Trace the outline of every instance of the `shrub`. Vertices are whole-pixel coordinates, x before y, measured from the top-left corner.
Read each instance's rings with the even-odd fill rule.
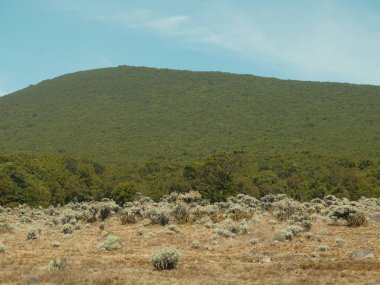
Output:
[[[361,212],[357,212],[355,213],[350,213],[347,218],[347,225],[351,227],[357,227],[367,225],[368,222],[367,221],[365,214]]]
[[[321,245],[319,248],[319,250],[324,252],[329,250],[329,246],[325,245]]]
[[[4,222],[0,222],[0,233],[3,232],[11,232],[13,229],[12,225],[9,224]]]
[[[152,255],[152,263],[155,269],[160,270],[174,269],[176,266],[180,258],[180,253],[177,249],[173,248],[161,248]]]
[[[226,238],[235,237],[236,235],[237,234],[233,233],[230,231],[226,229],[222,228],[216,228],[215,230],[214,228],[214,233],[218,234],[218,235]]]
[[[86,222],[91,223],[95,222],[96,220],[96,210],[94,209],[91,209],[83,211],[82,216],[83,214],[83,218]]]
[[[248,209],[237,204],[233,204],[227,211],[227,213],[230,218],[236,221],[244,219],[247,219],[251,217],[251,215]]]
[[[196,191],[189,191],[189,192],[179,195],[178,199],[184,202],[189,204],[192,203],[196,203],[200,201],[201,201],[202,198],[200,193]]]
[[[67,258],[61,258],[63,259],[58,258],[50,261],[47,267],[49,271],[59,271],[64,269],[66,265],[67,260],[65,259]]]
[[[290,217],[288,223],[291,223],[300,226],[305,230],[311,230],[312,226],[312,222],[310,217],[307,215],[294,215]]]
[[[258,244],[258,239],[254,238],[250,240],[250,242],[253,246],[254,245]]]
[[[138,207],[132,207],[128,209],[125,209],[122,213],[120,217],[120,220],[122,225],[129,224],[137,223],[139,215],[140,217],[141,215],[141,209]]]
[[[235,234],[247,234],[248,232],[248,226],[244,221],[239,223],[231,220],[232,219],[226,219],[223,223],[223,227],[227,230]]]
[[[172,224],[165,227],[167,228],[167,229],[172,232],[176,233],[180,233],[180,230],[176,225]]]
[[[64,234],[70,234],[74,231],[74,227],[70,224],[65,224],[64,226],[63,224],[62,231]]]
[[[340,220],[338,219],[344,220],[346,221],[348,226],[352,227],[356,227],[363,226],[367,224],[367,222],[365,214],[357,209],[357,207],[346,205],[342,206],[340,206],[333,208],[330,214],[330,218],[334,220]]]
[[[341,238],[336,238],[335,240],[335,244],[339,246],[344,244],[345,242],[345,240]]]
[[[171,213],[172,216],[176,219],[178,223],[184,223],[188,222],[190,215],[189,208],[186,204],[181,202],[174,207]]]
[[[290,232],[294,235],[296,235],[304,230],[302,227],[293,225],[291,226],[290,226],[285,230]]]
[[[27,235],[27,240],[32,240],[37,239],[37,237],[40,232],[40,230],[39,229],[31,228],[33,229],[29,229]]]
[[[0,243],[0,253],[5,253],[7,249],[5,245],[2,243]]]
[[[122,244],[120,238],[116,236],[112,235],[108,235],[105,241],[101,243],[98,244],[98,249],[107,250],[109,251],[121,248],[122,246]]]
[[[61,245],[61,243],[59,242],[52,242],[51,245],[53,247],[60,247]]]
[[[293,236],[292,232],[286,230],[282,230],[277,232],[276,232],[273,237],[273,241],[283,242],[284,241],[288,240],[292,240]]]
[[[194,249],[199,249],[201,245],[199,241],[195,240],[194,242],[193,240],[191,247]]]
[[[166,211],[165,210],[152,208],[152,209],[147,210],[144,214],[152,223],[153,224],[160,224],[164,226],[165,225],[169,224],[170,220],[170,216],[168,212]]]
[[[311,233],[306,233],[304,237],[309,240],[313,238],[313,234]]]
[[[273,208],[274,206],[276,218],[282,221],[289,219],[292,215],[299,213],[301,213],[304,209],[302,205],[300,203],[290,199],[283,199],[281,200],[273,203],[272,206]]]

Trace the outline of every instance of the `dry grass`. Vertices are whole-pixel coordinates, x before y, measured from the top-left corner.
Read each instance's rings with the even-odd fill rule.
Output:
[[[153,233],[153,237],[145,238],[136,234],[142,227],[137,224],[122,225],[116,216],[105,222],[105,228],[108,232],[121,238],[124,243],[123,247],[114,251],[102,251],[97,248],[97,244],[104,239],[96,222],[88,227],[83,224],[80,230],[73,233],[70,238],[66,238],[53,227],[41,225],[42,231],[36,240],[26,240],[26,229],[14,232],[2,233],[0,239],[8,249],[6,253],[0,254],[0,284],[219,284],[339,284],[380,284],[380,227],[372,222],[367,227],[353,228],[342,226],[330,226],[323,223],[315,223],[311,231],[313,237],[309,240],[304,238],[302,233],[291,241],[276,243],[271,242],[274,232],[287,226],[284,222],[269,226],[267,221],[274,218],[269,215],[258,224],[251,223],[249,234],[228,238],[219,237],[215,246],[210,238],[213,234],[212,230],[200,225],[179,225],[180,233],[168,234],[160,225],[150,225],[143,227],[144,231]],[[176,247],[181,253],[181,259],[176,270],[159,271],[154,270],[151,261],[151,253],[163,246]],[[356,261],[351,259],[350,254],[358,248],[371,249],[375,254],[375,259],[367,261]],[[65,270],[57,272],[49,272],[46,267],[51,259],[65,256],[68,262]],[[193,249],[191,245],[195,239],[201,243],[200,249]],[[321,245],[327,245],[330,250],[323,252],[318,250]],[[61,242],[61,246],[57,248],[50,246],[53,241]],[[251,238],[256,238],[260,241],[255,246],[250,243]],[[344,239],[344,244],[336,244],[336,238]],[[312,252],[319,253],[319,258],[310,257]],[[57,235],[52,235],[51,231],[56,231]],[[207,244],[212,248],[206,249]]]

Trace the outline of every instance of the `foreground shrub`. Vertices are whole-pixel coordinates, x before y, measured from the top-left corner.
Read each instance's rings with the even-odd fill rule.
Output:
[[[66,258],[60,259],[61,258],[57,258],[50,261],[47,267],[49,271],[58,271],[63,270],[66,265]]]
[[[176,266],[180,258],[180,253],[177,249],[173,248],[161,248],[153,254],[152,259],[152,263],[155,269],[160,270],[174,269]]]
[[[109,251],[121,248],[122,247],[122,243],[119,237],[112,235],[108,235],[105,241],[101,243],[98,244],[98,249],[107,250]]]

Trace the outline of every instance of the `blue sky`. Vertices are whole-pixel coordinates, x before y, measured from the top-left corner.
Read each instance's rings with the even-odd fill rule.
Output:
[[[360,83],[380,85],[380,0],[268,0],[264,1],[222,0],[160,0],[106,0],[0,0],[0,94],[3,95],[39,82],[45,79],[80,70],[121,65],[133,65],[195,70],[214,70],[290,79]]]

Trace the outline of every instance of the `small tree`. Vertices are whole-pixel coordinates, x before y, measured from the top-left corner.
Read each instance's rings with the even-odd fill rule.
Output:
[[[137,192],[136,188],[134,184],[130,182],[124,182],[120,183],[113,189],[112,194],[112,199],[113,199],[120,205],[124,204],[126,202],[132,201],[136,199],[137,197]]]

